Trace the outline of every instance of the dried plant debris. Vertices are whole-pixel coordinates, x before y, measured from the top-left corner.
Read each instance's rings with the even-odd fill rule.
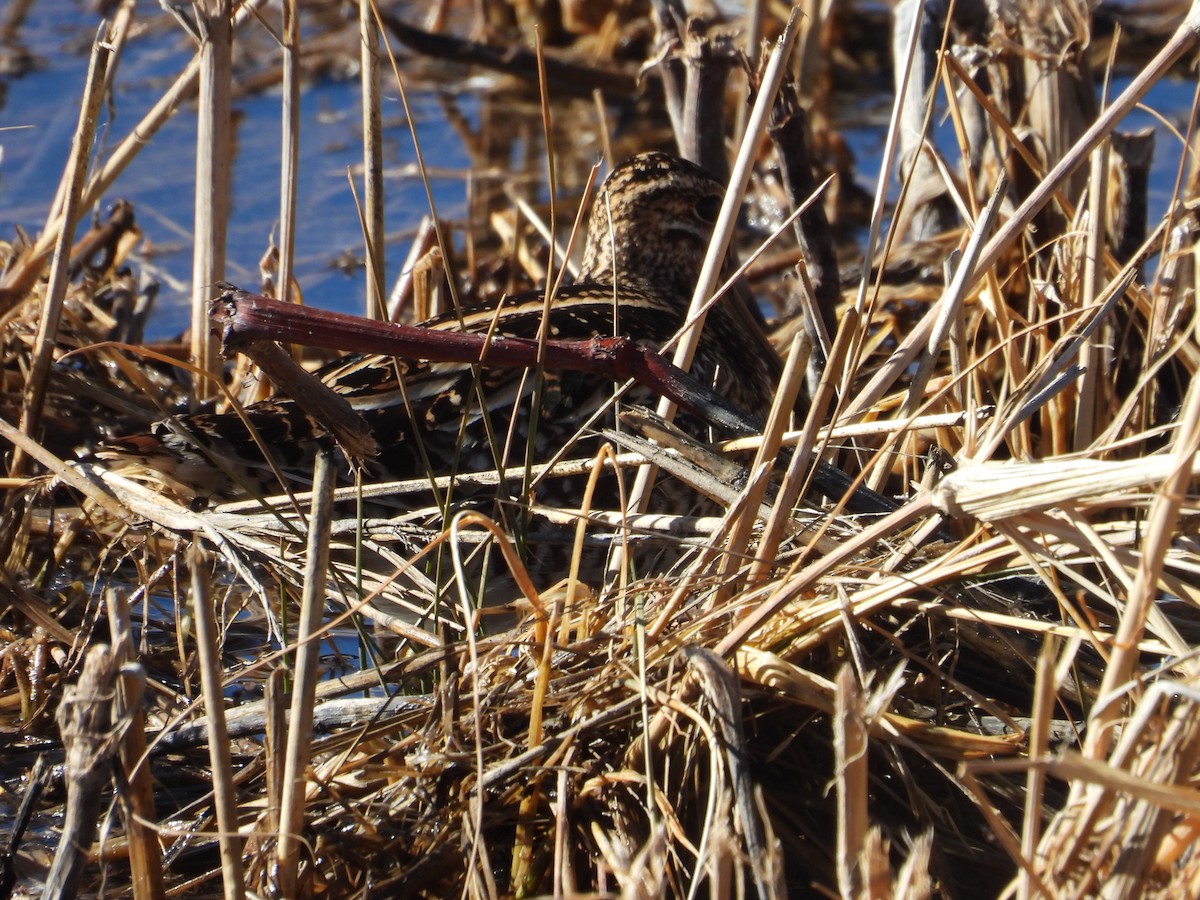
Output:
[[[1196,174],[1188,167],[1165,213],[1147,207],[1146,160],[1171,148],[1117,130],[1132,94],[1092,103],[1104,65],[1088,7],[961,4],[954,22],[928,18],[913,43],[903,133],[947,106],[956,141],[902,145],[894,166],[907,187],[865,207],[855,200],[834,88],[881,82],[878,4],[832,4],[826,19],[761,22],[775,61],[740,42],[751,24],[679,3],[487,4],[385,10],[381,30],[401,40],[401,79],[486,77],[469,116],[448,90],[444,110],[470,152],[478,188],[460,220],[425,220],[390,299],[401,330],[275,302],[288,253],[264,252],[263,285],[212,289],[231,355],[247,320],[259,327],[206,401],[191,339],[147,343],[145,323],[155,296],[131,204],[120,203],[60,241],[61,222],[3,247],[0,293],[0,434],[9,450],[0,523],[0,674],[15,824],[0,864],[0,886],[86,895],[148,883],[178,894],[401,896],[1189,896],[1195,894],[1196,649],[1200,644],[1200,394],[1195,320]],[[361,21],[329,3],[305,9],[305,68],[358,67]],[[1197,43],[1193,13],[1169,41],[1130,56],[1151,83]],[[723,295],[708,311],[694,360],[675,355],[698,282],[711,273]],[[261,90],[288,70],[264,49],[250,84],[242,56],[240,90]],[[40,426],[28,427],[35,358],[50,351]],[[721,155],[722,180],[673,154]],[[785,46],[799,80],[773,97]],[[555,143],[554,185],[547,185],[543,121]],[[371,341],[404,339],[417,347],[398,358]],[[607,183],[590,167],[603,143],[611,154]],[[73,839],[44,837],[64,813]],[[237,25],[239,53],[263,39]]]

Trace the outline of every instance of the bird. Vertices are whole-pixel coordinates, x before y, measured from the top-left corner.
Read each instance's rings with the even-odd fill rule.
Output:
[[[658,350],[683,327],[726,188],[697,165],[658,151],[639,154],[614,167],[598,191],[590,215],[581,267],[574,283],[558,288],[548,308],[544,291],[522,293],[424,321],[424,328],[535,337],[543,330],[548,338],[571,340],[622,335]],[[597,409],[610,400],[616,386],[604,376],[578,372],[546,372],[539,391],[525,371],[352,353],[317,370],[319,380],[350,403],[369,427],[380,452],[364,464],[371,478],[394,479],[488,471],[528,462],[545,462],[558,453]],[[149,432],[109,441],[98,455],[111,462],[134,460],[191,502],[237,498],[268,490],[277,472],[301,484],[311,476],[315,445],[325,434],[293,398],[279,396],[248,406],[243,415],[206,412],[177,415],[154,425]],[[764,419],[774,394],[781,364],[766,335],[761,314],[739,295],[730,295],[710,309],[690,372],[747,413]],[[658,398],[639,386],[625,395],[624,402],[653,406]],[[613,427],[616,417],[609,411],[592,428]],[[700,427],[684,418],[687,431]]]

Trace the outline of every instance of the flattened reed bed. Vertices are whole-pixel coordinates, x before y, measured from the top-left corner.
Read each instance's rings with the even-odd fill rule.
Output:
[[[6,786],[31,798],[17,873],[67,895],[110,887],[144,895],[513,896],[756,894],[760,896],[1177,896],[1195,893],[1196,649],[1200,637],[1197,473],[1200,427],[1194,269],[1197,229],[1189,121],[1173,201],[1142,235],[1111,227],[1109,196],[1133,204],[1125,164],[1105,159],[1115,113],[1074,123],[1040,93],[1052,77],[1060,98],[1093,88],[1088,13],[1080,3],[1075,19],[1054,21],[1012,8],[990,25],[986,79],[941,56],[908,66],[943,86],[964,149],[984,145],[967,177],[934,153],[906,189],[927,215],[875,204],[864,252],[816,275],[812,297],[842,296],[831,334],[819,303],[797,297],[792,227],[749,273],[754,290],[779,302],[774,339],[789,363],[780,392],[805,395],[807,415],[773,414],[761,441],[737,440],[738,450],[683,444],[663,467],[717,501],[700,516],[630,515],[580,504],[521,516],[522,496],[499,508],[507,520],[439,508],[426,480],[339,488],[317,468],[311,490],[226,504],[196,502],[154,466],[114,468],[93,452],[106,437],[135,434],[193,400],[208,348],[143,343],[146,296],[130,263],[132,219],[118,214],[48,259],[55,229],[10,250],[4,272],[0,436],[21,451],[3,483],[4,705],[13,742]],[[417,309],[542,280],[562,264],[500,193],[485,216],[423,229],[413,274],[392,273]],[[596,47],[641,46],[649,26],[614,9],[573,50],[549,49],[581,80],[629,62]],[[751,133],[747,205],[760,212],[801,205],[773,162],[795,150]],[[895,510],[866,516],[804,490],[817,458],[895,500]],[[806,70],[845,78],[837,18],[797,34]],[[628,487],[648,445],[626,434],[617,451],[565,463],[575,481],[617,470]],[[659,77],[686,79],[725,39],[693,27]],[[44,824],[65,805],[75,841],[90,843],[94,818],[114,823],[89,855],[54,849]],[[541,108],[538,116],[600,118],[654,105],[646,96]],[[1196,43],[1197,11],[1142,71],[1150,82]],[[806,83],[816,146],[831,145],[825,80]],[[244,367],[212,383],[220,403],[253,401]],[[692,129],[706,118],[684,103],[671,119],[698,154],[714,152]],[[644,148],[666,132],[662,115],[641,133],[619,128],[618,145]],[[610,585],[594,559],[617,546],[627,563]],[[562,564],[549,573],[535,566],[548,535]],[[62,767],[18,784],[39,753]],[[29,382],[38,356],[55,359],[42,387]],[[562,200],[552,217],[564,243],[572,213]],[[108,804],[109,814],[79,804],[78,785]],[[961,21],[952,34],[963,47],[982,37]],[[736,88],[687,101],[725,104]],[[493,167],[496,150],[477,147],[480,169]],[[546,157],[526,151],[529,181]],[[495,126],[494,141],[529,148]],[[834,227],[850,213],[827,202]],[[562,171],[580,166],[563,147]]]

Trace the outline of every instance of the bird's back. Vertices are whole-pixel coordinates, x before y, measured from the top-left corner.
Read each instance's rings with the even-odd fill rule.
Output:
[[[516,296],[421,323],[432,332],[450,330],[563,340],[625,335],[658,350],[682,328],[723,188],[692,164],[661,154],[643,154],[617,168],[605,182],[593,209],[580,281],[559,291],[548,306],[541,291]],[[370,477],[397,479],[480,471],[551,459],[573,441],[598,408],[609,407],[589,430],[615,425],[612,397],[618,386],[602,375],[489,367],[352,355],[325,366],[316,375],[361,414],[381,451],[377,459],[364,461]],[[113,443],[101,454],[110,459],[137,459],[183,493],[220,497],[277,490],[277,472],[288,480],[305,481],[312,469],[313,450],[325,431],[305,413],[303,403],[283,397],[248,406],[244,418],[233,413],[184,415],[160,423],[149,433]],[[766,413],[779,363],[752,315],[727,303],[711,310],[692,367],[693,375],[751,413]],[[652,406],[658,397],[640,386],[622,400]],[[572,456],[594,453],[590,438]]]

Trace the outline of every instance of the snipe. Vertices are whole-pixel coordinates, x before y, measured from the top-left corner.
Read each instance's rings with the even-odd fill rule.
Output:
[[[535,380],[522,371],[355,355],[328,364],[317,375],[362,414],[382,451],[369,468],[382,479],[481,471],[550,458],[572,439],[585,419],[612,396],[615,385],[599,375],[548,372],[539,391],[537,415],[532,415]],[[646,153],[619,165],[604,181],[591,213],[582,268],[577,283],[560,289],[550,309],[547,336],[564,340],[624,334],[657,348],[674,336],[683,324],[723,196],[723,187],[697,166],[662,153]],[[234,414],[195,414],[160,422],[151,432],[112,443],[101,456],[148,465],[185,494],[226,498],[252,491],[275,493],[278,487],[246,422]],[[691,372],[748,412],[765,415],[775,387],[779,362],[765,338],[757,313],[732,297],[710,311]],[[248,407],[246,418],[285,476],[303,482],[311,473],[313,444],[320,432],[293,400],[280,397]],[[424,322],[429,329],[500,333],[535,338],[544,316],[544,294],[536,291]],[[653,406],[657,398],[638,388],[624,400]],[[249,475],[242,486],[234,485],[211,461],[221,459],[226,472]]]

